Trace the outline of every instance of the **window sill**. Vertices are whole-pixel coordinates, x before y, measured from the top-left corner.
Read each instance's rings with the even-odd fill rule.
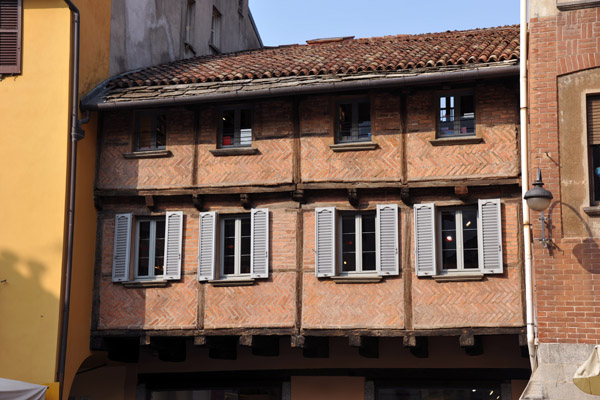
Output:
[[[600,206],[590,206],[588,207],[584,207],[583,210],[587,215],[594,216],[600,216]]]
[[[595,7],[600,6],[600,1],[596,0],[587,0],[569,1],[565,1],[557,0],[557,8],[561,11],[567,11],[579,9]]]
[[[474,136],[472,137],[459,137],[443,138],[439,138],[429,141],[434,146],[458,145],[471,144],[477,144],[483,142],[483,138]]]
[[[253,147],[247,147],[243,148],[230,148],[210,149],[211,154],[216,157],[225,156],[233,156],[250,155],[254,155],[259,153],[258,149]]]
[[[146,151],[139,151],[127,153],[122,153],[123,157],[127,159],[138,159],[155,158],[159,158],[172,157],[172,152],[169,150],[150,150]]]
[[[483,280],[485,274],[481,273],[451,273],[447,274],[441,275],[436,275],[431,278],[439,282],[449,282],[472,281],[476,281]]]
[[[122,285],[127,288],[150,288],[165,287],[169,285],[169,281],[165,280],[157,280],[153,281],[141,281],[123,282]]]
[[[209,280],[208,282],[214,286],[222,287],[231,286],[250,286],[254,284],[255,280],[254,278],[229,278],[231,279],[215,280]]]
[[[381,281],[382,277],[378,275],[365,275],[363,276],[358,275],[354,276],[334,276],[330,278],[337,284],[352,284],[377,283]]]
[[[333,144],[329,146],[332,151],[337,152],[356,151],[375,150],[379,145],[375,142],[353,142],[349,143],[341,143]]]

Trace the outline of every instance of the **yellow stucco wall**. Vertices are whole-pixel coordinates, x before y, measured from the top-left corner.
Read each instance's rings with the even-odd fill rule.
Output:
[[[63,0],[23,0],[22,75],[4,76],[0,83],[0,189],[0,220],[2,224],[0,231],[0,342],[3,346],[0,361],[0,377],[38,383],[55,382],[59,342],[61,304],[61,283],[66,247],[66,215],[70,140],[69,134],[71,19],[69,10]],[[66,384],[67,388],[81,362],[89,355],[89,336],[93,275],[96,214],[92,202],[95,158],[96,124],[86,124],[86,138],[79,144],[75,248],[72,299]],[[110,39],[110,1],[74,0],[81,11],[82,29],[82,42],[80,92],[85,93],[107,76]]]

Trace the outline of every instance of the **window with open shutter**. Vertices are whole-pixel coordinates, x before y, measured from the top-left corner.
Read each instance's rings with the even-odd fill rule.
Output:
[[[22,0],[0,0],[0,74],[17,74],[21,72],[21,46],[22,24]]]
[[[128,213],[129,214],[116,214],[115,219],[114,246],[112,280],[115,282],[129,281],[130,250],[131,248],[131,230],[132,214]]]
[[[397,204],[389,204],[387,205],[377,205],[377,227],[376,232],[377,236],[376,240],[377,246],[377,270],[380,275],[399,275],[398,226],[398,208]]]
[[[165,268],[164,279],[175,280],[182,278],[181,277],[182,238],[183,218],[183,213],[180,211],[176,212],[166,212],[165,247],[165,262],[164,260]]]
[[[267,278],[269,270],[269,256],[268,252],[269,246],[269,213],[268,209],[253,209],[251,213],[251,268],[251,274],[252,278]]]
[[[215,280],[215,260],[216,232],[217,212],[205,212],[200,214],[199,221],[199,245],[198,268],[198,278],[200,281]]]
[[[431,276],[436,274],[437,270],[437,251],[435,225],[435,205],[431,203],[414,205],[415,253],[415,267],[417,276]]]
[[[316,216],[315,226],[316,234],[316,253],[315,272],[317,277],[327,277],[334,276],[336,270],[335,243],[336,207],[326,207],[324,208],[316,208],[315,212]]]
[[[600,204],[600,95],[587,96],[587,129],[589,153],[590,179],[590,196],[591,204]]]
[[[503,273],[502,245],[501,222],[501,205],[499,199],[490,199],[488,200],[479,200],[480,230],[480,237],[481,241],[479,254],[480,260],[480,267],[484,273]]]

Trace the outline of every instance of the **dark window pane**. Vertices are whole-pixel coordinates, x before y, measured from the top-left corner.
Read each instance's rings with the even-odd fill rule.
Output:
[[[340,104],[338,110],[338,123],[339,141],[343,142],[352,140],[352,104]]]
[[[249,236],[247,237],[242,237],[241,240],[241,254],[242,256],[246,255],[250,255],[251,249],[250,250],[251,244],[250,238]]]
[[[463,233],[463,248],[466,250],[473,249],[477,249],[478,247],[477,232],[476,230],[464,230]]]
[[[441,213],[442,217],[442,230],[455,230],[456,228],[456,222],[455,212],[453,211],[445,211]]]
[[[159,239],[164,239],[165,237],[165,231],[166,221],[164,220],[159,220],[157,221],[156,222],[156,238]]]
[[[150,150],[152,141],[152,116],[149,114],[138,114],[138,120],[137,143],[137,150]]]
[[[234,145],[235,122],[234,118],[235,114],[235,110],[224,110],[222,114],[222,139],[221,146],[229,146]]]
[[[355,258],[356,256],[354,252],[344,252],[342,256],[342,270],[343,272],[347,272],[356,271]]]
[[[592,156],[593,188],[594,196],[593,200],[596,202],[600,202],[600,145],[592,145]]]
[[[461,115],[461,119],[464,118],[474,118],[475,109],[474,104],[474,96],[472,95],[464,95],[460,97],[461,101],[460,105]]]
[[[442,260],[443,268],[446,269],[457,269],[457,262],[456,251],[454,250],[443,250],[442,253]]]
[[[362,224],[362,252],[373,252],[376,250],[375,247],[376,236],[375,229],[375,215],[363,215],[361,220]],[[364,270],[364,264],[363,267]]]
[[[241,218],[241,232],[242,236],[250,236],[251,232],[251,221],[249,217],[245,217],[247,218]]]
[[[370,139],[371,135],[370,107],[370,103],[366,102],[358,103],[358,140],[366,140]]]
[[[342,219],[342,232],[345,234],[354,234],[355,230],[355,217],[353,216],[343,216]]]
[[[240,112],[240,129],[251,129],[251,114],[250,109],[241,109]]]
[[[223,268],[224,274],[228,275],[230,274],[234,274],[234,257],[232,254],[231,256],[227,255],[224,258],[224,263]]]
[[[478,254],[478,250],[477,249],[471,250],[467,250],[465,249],[463,253],[464,264],[464,268],[467,269],[478,269],[479,267]]]
[[[250,255],[243,255],[241,256],[240,273],[242,274],[246,274],[250,273]]]
[[[166,144],[166,114],[159,114],[155,116],[156,120],[156,129],[155,133],[156,147],[158,149],[165,148]]]
[[[226,237],[224,241],[224,255],[227,256],[233,256],[235,253],[235,238],[233,237]]]
[[[138,276],[147,276],[148,274],[149,263],[150,245],[150,221],[140,221],[138,227],[139,225],[139,232],[138,255]]]
[[[373,250],[372,252],[367,252],[363,251],[362,258],[362,270],[365,271],[372,271],[376,270],[376,254]]]

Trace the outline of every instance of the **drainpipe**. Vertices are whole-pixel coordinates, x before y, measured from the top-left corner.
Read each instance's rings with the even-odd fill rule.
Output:
[[[72,91],[71,96],[71,111],[70,132],[71,144],[69,200],[67,243],[67,250],[65,272],[63,279],[63,286],[64,290],[60,348],[59,353],[59,359],[57,376],[60,386],[59,400],[63,398],[65,367],[66,363],[70,302],[71,280],[73,253],[74,227],[77,152],[77,142],[83,138],[85,134],[81,126],[89,121],[89,112],[86,112],[86,116],[83,120],[78,120],[78,101],[79,60],[80,22],[80,13],[76,6],[69,0],[64,0],[68,6],[73,16],[72,23],[73,31],[72,48],[71,87]]]
[[[533,296],[532,253],[532,242],[530,216],[530,211],[523,197],[529,188],[528,139],[528,118],[527,79],[528,45],[527,40],[527,0],[520,0],[520,99],[521,159],[523,225],[525,269],[525,293],[526,311],[527,343],[532,373],[537,369],[537,362]]]

